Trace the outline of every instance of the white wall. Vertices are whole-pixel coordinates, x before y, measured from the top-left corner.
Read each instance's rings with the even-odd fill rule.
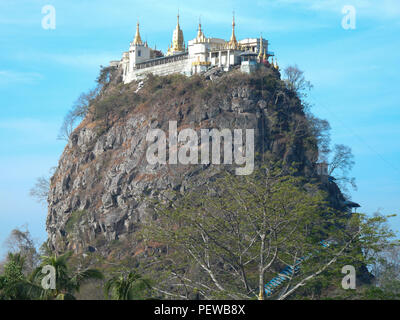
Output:
[[[134,80],[137,80],[144,77],[144,75],[150,73],[161,76],[167,75],[175,73],[180,73],[190,75],[191,69],[191,64],[189,58],[184,60],[176,61],[165,64],[149,67],[148,68],[135,70],[128,75],[124,82],[128,83]]]

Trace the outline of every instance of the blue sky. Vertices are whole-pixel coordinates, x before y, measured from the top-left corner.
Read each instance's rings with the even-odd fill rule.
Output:
[[[48,174],[50,168],[56,166],[66,142],[56,140],[63,117],[80,93],[92,88],[100,66],[117,59],[126,51],[134,35],[137,19],[140,19],[142,39],[164,51],[170,43],[179,7],[182,26],[186,42],[195,37],[198,20],[200,15],[206,36],[218,37],[228,39],[230,35],[232,11],[236,12],[237,38],[262,36],[268,39],[281,67],[296,63],[315,86],[309,100],[314,104],[313,113],[330,121],[333,142],[349,145],[354,152],[356,164],[352,173],[357,179],[358,191],[352,193],[353,199],[361,204],[363,212],[372,213],[379,209],[384,213],[399,213],[400,179],[400,62],[400,0],[293,0],[215,1],[163,1],[85,0],[51,1],[1,0],[0,6],[0,246],[13,228],[26,224],[39,243],[46,239],[45,227],[46,209],[29,197],[29,190],[34,184],[37,177]],[[343,5],[353,5],[356,10],[356,30],[346,30],[341,27]],[[42,6],[52,4],[56,10],[56,30],[42,29]],[[393,227],[400,230],[400,216],[392,220]]]

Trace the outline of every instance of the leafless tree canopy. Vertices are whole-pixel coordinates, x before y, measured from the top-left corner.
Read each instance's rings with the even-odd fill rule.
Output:
[[[330,162],[329,160],[328,173],[330,175],[335,175],[336,181],[340,188],[347,198],[349,198],[349,191],[348,186],[350,186],[355,190],[357,190],[356,182],[354,177],[349,177],[349,174],[355,163],[351,148],[345,145],[341,144],[336,144],[332,151],[332,156]]]
[[[35,185],[31,189],[29,195],[34,198],[40,203],[45,204],[47,201],[50,185],[49,179],[43,176],[38,178],[37,179]]]
[[[58,138],[60,140],[64,140],[68,141],[70,137],[78,122],[84,118],[88,112],[90,105],[99,92],[99,88],[97,86],[95,89],[91,90],[87,93],[82,93],[75,102],[72,108],[66,115],[59,133]]]
[[[375,277],[375,284],[379,287],[384,289],[388,289],[393,292],[400,294],[400,245],[396,245],[388,248],[384,251],[378,253],[378,258],[376,263],[371,270]]]
[[[23,228],[26,230],[18,229],[19,228],[14,229],[6,240],[5,245],[9,252],[14,253],[19,253],[25,258],[26,268],[26,272],[29,273],[33,271],[37,266],[39,262],[39,254],[37,253],[36,246],[35,242],[26,226],[21,228]]]
[[[50,187],[50,179],[53,175],[56,169],[56,167],[52,167],[49,171],[49,176],[43,176],[36,179],[36,181],[35,185],[31,188],[29,193],[31,197],[32,197],[37,200],[37,202],[42,204],[46,204]]]
[[[330,131],[331,127],[328,121],[323,119],[320,119],[311,114],[307,114],[307,118],[313,135],[317,140],[319,156],[319,161],[323,161],[327,162],[327,158],[330,152],[331,152],[330,145],[331,140],[330,135]]]
[[[297,93],[299,97],[303,97],[306,96],[305,90],[306,91],[311,90],[313,86],[310,82],[305,79],[304,75],[304,71],[300,70],[298,66],[294,65],[295,66],[288,66],[288,67],[284,69],[284,74],[285,78],[284,80],[286,84],[288,89],[293,91]]]
[[[353,160],[354,157],[352,153],[351,148],[342,144],[335,144],[333,152],[333,156],[330,162],[329,169],[329,174],[331,175],[336,171],[341,169],[342,173],[346,174],[351,170],[355,163]]]

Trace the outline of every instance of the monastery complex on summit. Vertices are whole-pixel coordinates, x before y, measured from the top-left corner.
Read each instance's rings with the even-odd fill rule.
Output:
[[[160,51],[149,47],[147,43],[142,41],[139,29],[139,23],[137,23],[136,34],[133,41],[130,44],[129,52],[124,52],[120,61],[112,61],[110,65],[122,69],[123,79],[124,83],[128,83],[143,78],[146,74],[151,73],[155,75],[167,75],[175,73],[180,73],[189,76],[207,71],[208,69],[218,67],[228,72],[233,66],[241,66],[241,71],[249,73],[257,69],[259,64],[266,64],[278,68],[277,63],[273,61],[274,54],[268,51],[268,40],[261,38],[248,38],[237,41],[235,33],[235,19],[233,16],[232,27],[232,34],[229,41],[217,38],[208,38],[203,34],[201,23],[199,23],[198,30],[196,38],[188,42],[187,47],[184,40],[183,32],[180,27],[179,18],[178,13],[176,29],[173,32],[172,42],[165,55]],[[270,57],[272,61],[269,62]]]

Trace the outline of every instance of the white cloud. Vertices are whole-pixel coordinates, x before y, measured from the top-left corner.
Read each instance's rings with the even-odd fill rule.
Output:
[[[120,58],[119,55],[109,53],[89,54],[42,54],[43,58],[56,63],[73,67],[81,68],[82,67],[87,68],[98,67],[101,65],[108,65],[111,60],[116,60]]]
[[[100,65],[107,66],[111,60],[117,60],[121,58],[122,52],[110,53],[111,52],[88,53],[51,53],[35,51],[29,52],[20,52],[15,54],[15,58],[21,61],[48,62],[76,68],[98,68]]]
[[[0,70],[0,85],[15,84],[15,83],[26,84],[32,84],[36,83],[44,77],[41,74],[32,72],[22,72],[7,70]]]

